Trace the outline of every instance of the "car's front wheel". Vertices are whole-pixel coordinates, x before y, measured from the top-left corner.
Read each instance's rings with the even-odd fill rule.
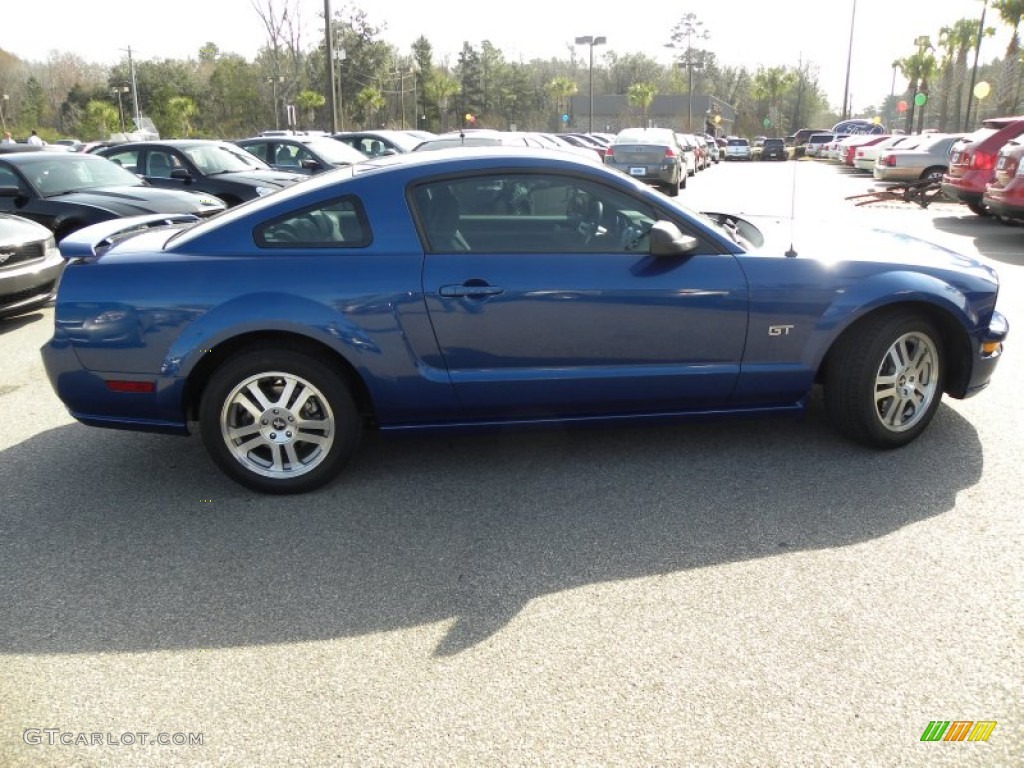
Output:
[[[265,493],[301,493],[317,488],[335,477],[354,452],[362,432],[357,408],[340,374],[306,353],[274,348],[241,352],[225,361],[210,378],[200,402],[199,419],[203,442],[214,461],[230,477],[244,486]]]
[[[901,313],[890,313],[869,318],[853,329],[830,353],[825,377],[825,403],[830,418],[839,431],[855,441],[875,447],[894,448],[910,443],[925,429],[937,410],[943,391],[944,363],[940,337],[933,325],[920,315]]]

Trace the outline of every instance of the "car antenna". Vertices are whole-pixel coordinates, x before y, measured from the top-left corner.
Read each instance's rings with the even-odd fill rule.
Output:
[[[797,169],[798,163],[794,151],[793,166],[793,176],[791,186],[791,202],[790,225],[790,244],[788,249],[784,255],[788,258],[796,257],[797,253],[793,244],[793,240],[795,217],[795,205],[796,183]]]

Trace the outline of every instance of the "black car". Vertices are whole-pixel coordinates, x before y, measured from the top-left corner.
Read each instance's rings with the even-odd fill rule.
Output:
[[[384,155],[401,154],[411,151],[424,140],[407,132],[395,130],[373,130],[369,131],[345,132],[332,134],[333,139],[348,145],[359,151],[367,157],[376,157]]]
[[[213,196],[178,190],[154,189],[133,174],[102,157],[83,153],[35,151],[0,156],[0,211],[30,219],[50,229],[58,240],[84,226],[126,216],[183,213],[204,217],[225,210],[225,203]]]
[[[237,141],[237,145],[245,149],[276,170],[310,175],[340,167],[345,167],[367,159],[365,155],[352,147],[326,136],[261,136]]]
[[[214,195],[224,201],[229,207],[245,201],[266,195],[306,178],[301,174],[276,171],[252,154],[229,142],[206,140],[171,140],[167,141],[131,142],[100,150],[96,154],[107,158],[143,178],[153,186],[167,189],[190,190]]]
[[[780,138],[765,138],[761,152],[761,158],[763,161],[774,159],[786,161],[788,157],[784,139]]]
[[[48,302],[55,295],[56,283],[65,262],[57,249],[52,232],[35,222],[16,216],[0,214],[0,318],[23,313]]]

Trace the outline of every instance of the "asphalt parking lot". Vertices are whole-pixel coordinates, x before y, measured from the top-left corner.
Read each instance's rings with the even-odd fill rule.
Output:
[[[875,184],[817,162],[721,164],[691,179],[679,200],[695,208],[823,220],[842,238],[855,236],[855,224],[897,229],[988,260],[1003,279],[999,308],[1011,320],[1011,340],[990,389],[968,401],[946,400],[924,437],[900,451],[879,453],[845,442],[830,430],[817,401],[804,420],[384,440],[369,436],[345,477],[319,492],[299,497],[260,497],[233,484],[214,469],[197,437],[186,439],[91,429],[72,422],[49,388],[37,353],[52,329],[52,309],[1,322],[0,570],[0,766],[342,765],[1011,766],[1024,755],[1024,561],[1019,459],[1024,452],[1024,422],[1017,397],[1024,372],[1018,331],[1024,326],[1024,229],[978,219],[956,205],[888,203],[856,209],[844,199]],[[988,742],[921,743],[925,728],[934,720],[997,721]]]

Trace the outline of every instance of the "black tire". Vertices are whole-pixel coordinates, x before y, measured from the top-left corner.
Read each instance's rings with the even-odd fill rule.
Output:
[[[830,419],[838,431],[854,441],[877,448],[896,448],[910,443],[924,431],[937,409],[943,393],[944,358],[940,335],[928,320],[916,314],[893,312],[870,317],[849,331],[829,354],[825,375],[825,404]],[[920,402],[913,402],[919,394]],[[891,390],[892,396],[884,396]]]
[[[678,188],[682,189],[686,189],[687,183],[688,178],[686,173],[682,173],[680,178],[680,182]]]
[[[928,167],[923,171],[920,178],[921,180],[930,179],[941,179],[946,172],[945,168],[940,166]]]
[[[202,395],[199,411],[199,421],[203,441],[214,462],[231,478],[242,485],[262,493],[283,494],[307,492],[323,485],[337,475],[353,454],[361,436],[360,418],[351,394],[339,373],[305,353],[269,348],[243,351],[223,362],[212,375]],[[251,384],[262,394],[262,402],[245,387]],[[235,438],[226,434],[230,428],[239,432]],[[262,419],[253,412],[262,411]]]
[[[986,206],[980,201],[976,202],[967,202],[966,204],[968,209],[973,213],[979,216],[986,217],[991,215]]]
[[[663,187],[665,194],[671,197],[677,197],[679,193],[679,187],[678,183],[669,183]]]

